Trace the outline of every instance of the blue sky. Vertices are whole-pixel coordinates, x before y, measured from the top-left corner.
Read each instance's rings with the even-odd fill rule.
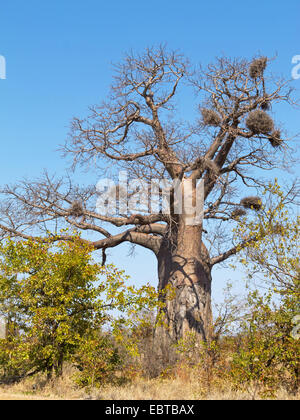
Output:
[[[259,53],[271,56],[278,55],[273,65],[274,71],[290,79],[292,67],[291,60],[294,55],[300,54],[299,31],[300,2],[296,0],[285,2],[270,0],[254,0],[250,2],[214,0],[210,1],[188,0],[184,2],[176,0],[128,1],[113,0],[109,2],[90,0],[53,0],[49,1],[27,0],[13,0],[0,3],[0,54],[5,57],[7,65],[7,79],[0,81],[0,184],[17,181],[21,177],[37,177],[45,167],[51,172],[62,173],[66,165],[56,150],[65,140],[71,118],[75,115],[84,115],[88,106],[104,99],[112,77],[112,63],[120,61],[124,53],[131,49],[141,51],[144,47],[166,42],[170,48],[182,50],[194,63],[201,62],[206,64],[219,55],[251,57]],[[155,261],[150,253],[138,250],[138,256],[134,259],[127,259],[126,245],[111,253],[117,264],[122,267],[140,283],[148,280],[155,284]],[[282,119],[291,132],[298,131],[299,111],[283,111]],[[232,277],[229,271],[223,271],[217,275],[217,281]],[[300,79],[293,82],[298,94],[300,89]]]

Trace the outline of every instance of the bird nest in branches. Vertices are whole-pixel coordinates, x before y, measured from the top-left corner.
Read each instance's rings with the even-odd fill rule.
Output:
[[[265,98],[264,98],[260,105],[260,108],[264,111],[266,111],[270,109],[271,105],[270,106],[270,101]]]
[[[242,208],[236,208],[231,214],[231,218],[233,219],[237,219],[246,215],[246,211]]]
[[[280,130],[274,130],[270,136],[269,139],[270,144],[274,147],[277,147],[281,145],[283,141],[281,138],[281,134]]]
[[[260,198],[255,196],[249,196],[251,197],[246,197],[241,200],[240,204],[245,208],[257,210],[260,210],[262,206],[262,202]]]
[[[266,68],[267,64],[267,57],[260,57],[260,58],[253,60],[249,67],[249,74],[252,79],[254,79],[258,78],[262,76]]]
[[[76,201],[74,202],[73,202],[69,210],[69,214],[74,217],[78,217],[82,216],[84,212],[83,207],[81,202],[77,201]]]
[[[202,108],[201,111],[202,116],[203,124],[207,126],[219,126],[221,122],[221,119],[217,112],[213,110],[205,108]]]
[[[255,134],[266,134],[270,133],[273,129],[274,127],[274,123],[271,117],[265,112],[261,110],[255,110],[251,112],[250,112],[246,121],[246,124],[247,128]]]

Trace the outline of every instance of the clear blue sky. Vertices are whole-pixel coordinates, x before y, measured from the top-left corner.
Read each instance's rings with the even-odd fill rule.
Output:
[[[279,55],[273,69],[287,78],[291,77],[292,57],[300,53],[299,30],[300,0],[290,0],[286,2],[270,0],[254,0],[247,2],[232,0],[226,1],[220,0],[210,1],[188,0],[184,2],[176,0],[127,1],[75,0],[12,0],[1,2],[0,15],[0,55],[5,56],[7,64],[7,80],[0,80],[0,184],[17,181],[21,177],[36,177],[46,167],[51,172],[63,173],[65,163],[56,151],[58,145],[64,142],[70,119],[75,115],[83,115],[89,105],[104,99],[111,81],[112,69],[111,63],[121,60],[123,53],[130,49],[141,50],[145,47],[166,42],[170,48],[179,49],[194,62],[209,63],[218,55],[240,56],[251,57],[258,53],[271,56]],[[135,260],[126,258],[126,247],[113,251],[115,262],[140,282],[148,280],[155,284],[155,261],[150,254],[138,250],[138,256]],[[284,122],[291,132],[297,131],[299,124],[299,110],[282,114]],[[217,279],[230,278],[229,271],[217,274]],[[293,82],[296,89],[300,92],[300,79]]]

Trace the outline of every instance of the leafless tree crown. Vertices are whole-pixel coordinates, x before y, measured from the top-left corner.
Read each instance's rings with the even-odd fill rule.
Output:
[[[240,186],[260,188],[262,181],[255,171],[268,170],[278,166],[282,157],[287,161],[289,146],[271,112],[275,103],[282,102],[292,104],[291,91],[286,81],[276,80],[267,75],[270,62],[265,56],[251,60],[220,58],[210,65],[192,70],[188,61],[179,52],[169,52],[164,46],[156,49],[148,49],[141,55],[129,53],[121,64],[115,66],[115,74],[109,97],[106,102],[90,108],[90,115],[83,119],[73,118],[70,134],[64,148],[64,154],[72,157],[74,165],[97,166],[102,175],[110,170],[113,174],[116,168],[127,170],[130,177],[146,180],[167,177],[171,179],[203,179],[205,194],[204,224],[214,227],[214,233],[207,235],[211,241],[223,231],[222,223],[235,220],[244,214],[242,207],[258,209],[259,205],[255,197],[242,201]],[[157,252],[163,240],[177,222],[176,215],[154,214],[121,214],[116,216],[102,215],[95,211],[96,192],[95,187],[81,188],[73,184],[71,179],[54,179],[46,173],[39,181],[23,181],[14,186],[7,186],[2,189],[3,199],[1,205],[0,228],[3,236],[7,235],[25,238],[42,235],[47,229],[54,231],[65,224],[79,230],[99,234],[99,240],[89,239],[97,249],[113,247],[125,241],[140,245]],[[195,104],[200,113],[195,122],[184,122],[176,118],[179,113],[175,99],[180,97],[180,89],[194,89]],[[218,253],[210,258],[212,264],[225,260],[236,251],[236,247],[221,251],[218,246],[214,249]],[[110,230],[109,225],[122,229],[118,234]],[[68,240],[68,234],[60,235]]]

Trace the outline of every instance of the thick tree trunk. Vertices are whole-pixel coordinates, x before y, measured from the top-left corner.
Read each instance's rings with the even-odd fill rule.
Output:
[[[164,310],[164,317],[165,325],[156,328],[154,341],[157,353],[161,357],[164,364],[172,362],[174,355],[172,351],[172,344],[176,343],[180,339],[186,337],[189,332],[195,332],[200,340],[209,341],[211,333],[212,314],[211,307],[211,270],[208,253],[202,241],[202,225],[189,226],[181,222],[173,240],[164,239],[158,257],[159,290],[163,290],[169,284],[173,293],[173,298],[166,300],[166,306]]]

